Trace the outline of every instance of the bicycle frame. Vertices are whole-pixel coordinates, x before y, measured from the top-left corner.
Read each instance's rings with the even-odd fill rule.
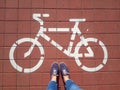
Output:
[[[73,45],[73,41],[74,41],[77,34],[80,36],[81,34],[81,32],[78,26],[80,22],[84,22],[86,20],[84,19],[71,19],[68,21],[72,22],[75,22],[75,24],[73,28],[71,28],[72,33],[69,44],[67,49],[63,49],[63,47],[53,40],[50,40],[52,39],[43,32],[48,32],[46,31],[51,32],[69,32],[70,30],[70,28],[47,28],[49,29],[45,28],[44,27],[44,21],[41,19],[39,18],[43,16],[44,17],[49,17],[49,14],[33,14],[33,19],[39,22],[40,26],[40,28],[35,38],[35,40],[33,44],[32,44],[30,48],[24,55],[24,57],[26,57],[30,55],[32,50],[33,50],[34,46],[35,46],[35,42],[39,39],[40,36],[49,42],[58,49],[68,56],[74,57],[73,56],[75,55],[71,53],[71,52]],[[82,38],[79,39],[84,39],[83,35]]]
[[[74,57],[72,56],[75,56],[71,53],[73,45],[73,41],[74,41],[77,34],[80,36],[81,34],[81,32],[78,26],[80,22],[84,22],[86,20],[84,19],[72,19],[68,20],[71,22],[75,22],[75,23],[74,27],[70,29],[71,28],[44,28],[44,23],[42,19],[40,19],[41,16],[45,17],[49,17],[49,14],[41,14],[43,15],[39,14],[33,14],[33,19],[39,22],[40,24],[40,28],[35,38],[35,40],[33,44],[31,46],[28,52],[26,52],[24,57],[25,57],[29,56],[35,45],[35,43],[39,38],[40,36],[49,42],[58,49],[68,56]],[[43,32],[48,32],[46,31],[51,32],[69,32],[71,29],[72,33],[69,44],[67,49],[63,49],[63,47],[53,40],[50,40],[52,39]],[[82,38],[79,39],[84,39],[83,35],[82,37],[81,35]]]

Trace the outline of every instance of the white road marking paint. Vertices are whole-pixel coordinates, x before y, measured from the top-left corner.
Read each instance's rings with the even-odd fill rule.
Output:
[[[41,38],[42,37],[49,42],[50,41],[50,37],[45,34],[41,34]]]
[[[90,72],[94,72],[99,70],[104,67],[103,66],[101,63],[99,66],[91,68],[89,68],[83,65],[81,68],[86,71]]]
[[[87,47],[87,49],[88,53],[84,53],[84,56],[87,57],[94,57],[94,54],[91,48],[89,47]]]
[[[102,46],[103,52],[104,50],[104,55],[103,64],[106,64],[107,62],[108,57],[107,50],[105,46],[102,41],[99,41],[99,45]]]
[[[44,56],[44,50],[41,44],[38,41],[35,41],[35,39],[32,39],[32,38],[23,38],[16,41],[16,44],[14,43],[10,49],[10,53],[9,53],[10,62],[14,68],[14,69],[16,69],[17,71],[22,72],[23,71],[24,73],[30,73],[33,72],[38,69],[42,64],[43,63],[44,57],[43,56]],[[38,64],[31,68],[23,68],[20,66],[15,62],[15,59],[14,59],[14,53],[16,48],[16,49],[18,45],[26,42],[30,42],[36,45],[38,47],[41,54],[41,58],[40,58],[39,63],[37,63]],[[33,47],[33,45],[31,45],[31,47],[29,48],[28,53],[31,53],[32,52],[31,47]],[[23,70],[24,70],[24,71]]]
[[[69,32],[71,30],[68,28],[57,28],[57,32]]]
[[[50,42],[50,43],[61,51],[62,51],[63,47],[61,46],[53,40]]]
[[[73,44],[72,40],[69,44],[69,47],[68,48],[70,53],[72,50]]]
[[[71,30],[68,28],[48,28],[48,31],[51,32],[69,32]]]
[[[39,31],[36,37],[34,38],[36,39],[30,38],[23,38],[18,40],[14,43],[10,49],[9,55],[10,61],[11,65],[12,63],[13,68],[20,72],[29,73],[36,71],[42,64],[44,60],[44,50],[42,46],[38,41],[39,36],[43,37],[46,40],[65,54],[70,57],[74,57],[76,62],[79,67],[80,65],[82,69],[89,72],[94,72],[100,70],[103,66],[103,65],[107,63],[108,55],[107,49],[102,41],[100,41],[98,42],[98,39],[94,38],[86,38],[86,39],[82,36],[79,35],[81,35],[81,32],[78,26],[79,22],[83,22],[87,20],[85,18],[81,19],[75,19],[77,18],[71,19],[68,20],[71,22],[75,22],[75,24],[73,28],[72,29],[73,34],[71,36],[71,40],[68,47],[68,50],[63,49],[63,47],[53,40],[51,40],[51,38],[42,32],[46,32],[47,30],[47,29],[43,27],[44,22],[43,21],[40,17],[49,17],[49,14],[39,14],[35,13],[37,14],[33,14],[33,19],[39,22],[41,26],[40,27]],[[34,46],[36,45],[39,48],[41,55],[39,62],[33,67],[31,68],[23,68],[16,63],[14,58],[14,54],[15,50],[19,44],[26,43],[26,42],[30,42],[33,43],[24,57],[26,57],[30,55],[32,51]],[[103,61],[102,64],[98,65],[97,67],[93,67],[91,68],[87,67],[81,63],[80,58],[82,58],[84,54],[85,57],[93,57],[94,55],[94,54],[91,48],[89,47],[88,46],[88,42],[92,42],[97,43],[99,44],[103,51],[104,55]],[[70,30],[70,28],[48,28],[48,31],[51,32],[69,32]],[[81,41],[76,45],[74,53],[71,52],[73,45],[72,39],[73,40],[74,40],[76,35],[77,34],[80,36],[80,37]],[[81,53],[79,53],[79,49],[80,49],[82,45],[87,46],[87,49],[88,53]],[[87,30],[88,32],[88,29]]]
[[[43,25],[43,20],[38,17],[41,17],[41,14],[33,14],[33,19],[34,19],[40,23],[40,25]]]
[[[10,50],[9,56],[10,60],[11,65],[12,63],[13,68],[20,72],[22,72],[22,70],[23,70],[21,66],[17,65],[14,59],[14,53],[13,53],[15,50],[17,45],[15,44],[14,43]]]
[[[82,41],[78,42],[78,43],[76,46],[75,51],[76,55],[75,53],[76,56],[74,56],[75,58],[75,60],[78,66],[79,66],[83,63],[80,62],[80,57],[77,56],[77,54],[78,52],[79,54],[79,49],[80,49],[83,44],[84,46],[84,42],[88,42],[86,43],[91,42],[98,43],[100,47],[102,48],[104,55],[103,60],[100,65],[99,65],[96,67],[94,67],[90,68],[84,65],[83,64],[81,68],[86,71],[90,72],[94,72],[100,70],[102,67],[103,69],[103,64],[106,64],[107,63],[108,55],[107,50],[105,46],[102,41],[100,41],[98,42],[98,39],[94,38],[88,38],[84,39],[85,40],[87,40],[83,42],[83,40]],[[92,49],[91,49],[88,47],[87,49],[89,53],[88,55],[87,53],[83,55],[85,55],[85,57],[94,56],[93,53]],[[91,51],[92,51],[92,52],[91,53]]]
[[[76,60],[77,65],[80,66],[83,64],[78,60]]]
[[[48,28],[48,31],[51,32],[57,32],[57,29],[55,28]]]
[[[43,17],[49,17],[49,14],[42,14]]]
[[[71,39],[72,40],[74,40],[76,35],[77,34],[72,34]]]
[[[87,20],[84,18],[82,19],[69,19],[70,22],[85,22]]]
[[[26,73],[28,73],[36,71],[42,64],[44,60],[44,57],[41,57],[41,61],[40,59],[39,61],[34,67],[30,68],[25,68],[23,72]]]

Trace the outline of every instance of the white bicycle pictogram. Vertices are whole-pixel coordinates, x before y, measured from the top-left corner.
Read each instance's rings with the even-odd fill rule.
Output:
[[[90,72],[94,72],[99,70],[103,68],[103,67],[107,62],[108,58],[108,54],[107,49],[102,41],[101,41],[96,38],[86,38],[83,36],[81,31],[78,26],[80,22],[85,22],[86,20],[85,18],[79,19],[74,19],[76,18],[69,19],[70,22],[74,22],[75,23],[73,28],[44,28],[44,21],[39,17],[49,17],[49,14],[35,14],[37,13],[33,14],[33,19],[39,22],[40,26],[40,28],[38,32],[35,37],[36,38],[22,38],[18,40],[12,45],[10,49],[9,56],[10,62],[14,69],[15,69],[20,72],[29,73],[36,71],[42,64],[44,60],[44,53],[45,55],[44,49],[41,43],[38,41],[39,37],[41,37],[43,38],[54,46],[59,50],[65,54],[66,55],[70,57],[76,58],[75,59],[76,64],[84,70]],[[24,58],[28,57],[30,55],[36,45],[38,47],[41,54],[40,58],[38,62],[35,66],[28,68],[24,68],[17,64],[16,60],[15,62],[14,54],[17,47],[19,45],[23,43],[29,43],[27,42],[32,43],[30,47],[27,52],[24,53]],[[90,45],[89,46],[89,42],[96,43],[99,45],[103,52],[103,56],[104,55],[101,63],[97,66],[93,67],[89,67],[83,64],[82,63],[80,60],[83,56],[86,57],[94,57],[94,53]],[[72,31],[71,38],[70,36],[70,41],[68,46],[67,49],[64,49],[62,46],[52,39],[47,35],[46,36],[45,32],[70,32],[70,30]],[[78,35],[80,37],[80,41],[76,44],[76,46],[74,50],[74,52],[72,52],[74,40],[75,40],[76,35]],[[79,53],[79,51],[83,45],[85,47],[87,48],[87,53]]]

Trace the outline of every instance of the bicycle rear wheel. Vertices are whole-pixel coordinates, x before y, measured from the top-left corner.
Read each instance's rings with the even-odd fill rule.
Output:
[[[80,68],[81,66],[81,70],[82,69],[85,71],[90,72],[94,72],[99,70],[102,69],[107,62],[108,58],[108,54],[107,49],[102,41],[97,40],[99,39],[93,38],[87,38],[85,39],[87,43],[91,42],[94,43],[98,44],[98,45],[101,49],[101,50],[103,53],[103,57],[102,62],[98,65],[94,67],[89,67],[83,64],[80,59],[83,57],[80,53],[79,55],[79,51],[84,44],[85,47],[89,47],[87,46],[89,45],[85,46],[85,45],[83,41],[78,42],[75,48],[75,59],[76,63]],[[80,55],[81,55],[81,56],[80,57]]]

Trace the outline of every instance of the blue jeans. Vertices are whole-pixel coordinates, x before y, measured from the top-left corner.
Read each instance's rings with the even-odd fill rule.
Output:
[[[65,83],[66,90],[81,90],[81,88],[71,80],[67,80]],[[46,90],[58,90],[57,83],[54,81],[50,81]]]

